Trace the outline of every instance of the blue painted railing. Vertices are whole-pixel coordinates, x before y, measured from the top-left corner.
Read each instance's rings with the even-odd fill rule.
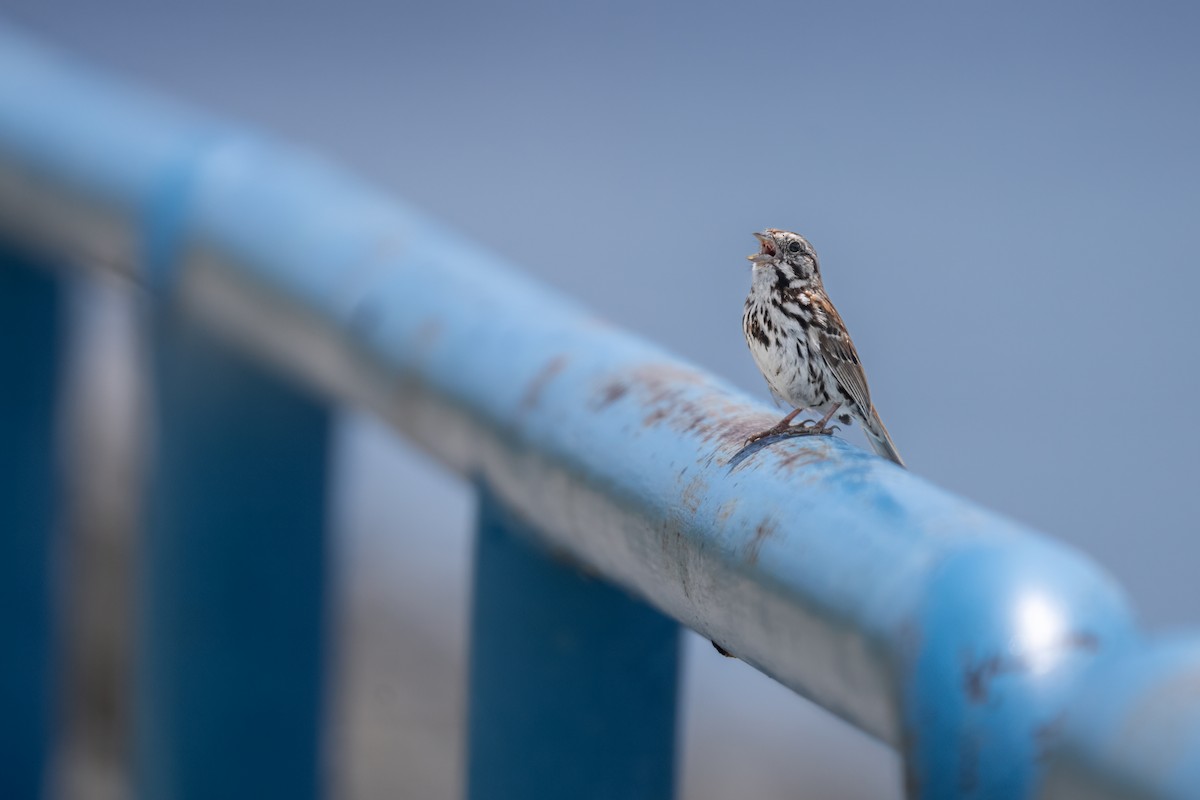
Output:
[[[156,450],[143,550],[136,702],[138,792],[145,798],[313,797],[321,794],[319,743],[324,707],[327,440],[333,403],[369,408],[478,487],[481,498],[471,644],[468,792],[472,798],[667,797],[674,791],[679,623],[698,631],[757,668],[902,752],[909,798],[1200,797],[1200,643],[1143,643],[1121,591],[1085,558],[834,438],[791,439],[743,450],[745,437],[773,420],[771,413],[712,377],[592,317],[407,208],[297,150],[110,83],[9,32],[0,32],[0,572],[0,797],[35,797],[48,768],[53,664],[53,403],[60,339],[58,285],[71,267],[119,270],[146,287],[152,310]]]

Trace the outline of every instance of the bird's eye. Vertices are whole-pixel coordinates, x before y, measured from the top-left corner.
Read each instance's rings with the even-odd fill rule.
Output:
[[[797,241],[793,241],[788,244],[787,250],[791,253],[799,253],[802,249],[802,245]]]

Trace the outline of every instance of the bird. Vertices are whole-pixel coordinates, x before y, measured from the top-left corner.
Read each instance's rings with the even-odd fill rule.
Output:
[[[778,424],[749,438],[748,444],[773,435],[829,435],[837,429],[826,425],[836,416],[844,425],[857,420],[874,451],[904,468],[905,464],[870,398],[865,372],[844,322],[825,291],[816,252],[807,239],[796,233],[775,228],[754,233],[760,244],[759,251],[746,257],[753,263],[751,287],[744,306],[743,331],[754,361],[776,399],[794,408]],[[791,423],[805,409],[823,415],[818,422]]]

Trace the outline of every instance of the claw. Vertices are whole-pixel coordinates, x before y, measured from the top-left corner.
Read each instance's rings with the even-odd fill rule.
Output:
[[[837,426],[817,427],[815,422],[809,421],[802,425],[793,426],[791,430],[786,432],[796,435],[830,435],[840,428]]]
[[[779,434],[783,432],[783,429],[777,427],[762,431],[747,438],[745,442],[746,446],[750,445],[765,438]]]

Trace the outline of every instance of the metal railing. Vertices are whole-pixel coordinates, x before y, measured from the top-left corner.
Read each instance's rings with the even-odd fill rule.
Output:
[[[103,265],[145,285],[152,309],[155,457],[142,560],[136,712],[138,792],[146,798],[312,797],[320,793],[328,440],[332,404],[365,406],[479,488],[481,502],[471,632],[468,793],[473,797],[667,797],[674,791],[678,624],[689,626],[775,679],[901,751],[909,798],[1200,797],[1200,644],[1142,644],[1121,591],[1084,557],[836,439],[820,437],[742,447],[773,415],[708,374],[600,321],[407,208],[299,151],[96,77],[13,33],[0,30],[0,375],[0,634],[9,655],[0,666],[0,789],[5,797],[34,796],[45,769],[52,653],[51,417],[59,339],[58,266]]]

